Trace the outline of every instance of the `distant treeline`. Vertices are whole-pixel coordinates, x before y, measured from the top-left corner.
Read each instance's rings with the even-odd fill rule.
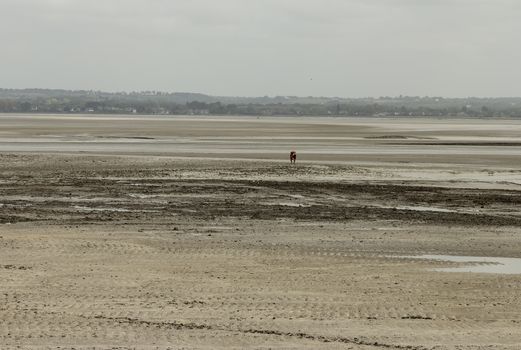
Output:
[[[453,116],[482,117],[521,117],[521,98],[464,98],[420,97],[401,96],[397,97],[362,98],[351,99],[343,98],[280,96],[274,97],[220,97],[190,93],[167,93],[151,91],[126,93],[111,93],[96,91],[81,91],[30,89],[19,90],[11,89],[0,89],[0,113],[45,113],[140,114],[163,115],[231,115],[272,116],[284,115],[299,116]]]

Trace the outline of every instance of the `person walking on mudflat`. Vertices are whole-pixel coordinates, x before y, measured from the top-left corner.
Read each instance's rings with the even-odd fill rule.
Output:
[[[290,163],[292,163],[292,164],[296,163],[296,151],[291,151],[290,154]]]

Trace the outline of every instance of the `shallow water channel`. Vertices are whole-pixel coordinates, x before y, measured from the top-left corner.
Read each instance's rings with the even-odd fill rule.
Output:
[[[456,256],[444,255],[422,255],[420,256],[402,256],[402,258],[443,261],[459,263],[458,266],[441,268],[435,268],[434,271],[447,272],[458,272],[481,273],[508,274],[521,274],[521,258],[489,257]]]

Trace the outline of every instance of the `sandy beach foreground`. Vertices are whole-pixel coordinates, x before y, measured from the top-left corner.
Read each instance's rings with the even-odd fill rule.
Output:
[[[521,349],[521,276],[514,258],[521,258],[521,120],[462,120],[315,118],[224,118],[112,116],[2,116],[0,123],[0,349],[359,349],[462,350]],[[507,273],[492,273],[490,267],[503,261],[513,262]],[[298,152],[297,164],[291,167],[287,158],[292,148]],[[461,268],[470,266],[479,270],[473,273]],[[437,258],[441,255],[473,258]]]

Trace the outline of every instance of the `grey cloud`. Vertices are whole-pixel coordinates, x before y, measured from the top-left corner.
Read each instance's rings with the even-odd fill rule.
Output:
[[[518,20],[521,10],[521,2],[512,0],[219,0],[1,0],[0,5],[0,39],[5,43],[0,58],[0,87],[49,87],[118,90],[138,90],[195,91],[223,95],[259,95],[270,94],[349,96],[408,95],[480,96],[521,95],[521,70],[517,69],[521,51],[517,43],[521,25]]]

